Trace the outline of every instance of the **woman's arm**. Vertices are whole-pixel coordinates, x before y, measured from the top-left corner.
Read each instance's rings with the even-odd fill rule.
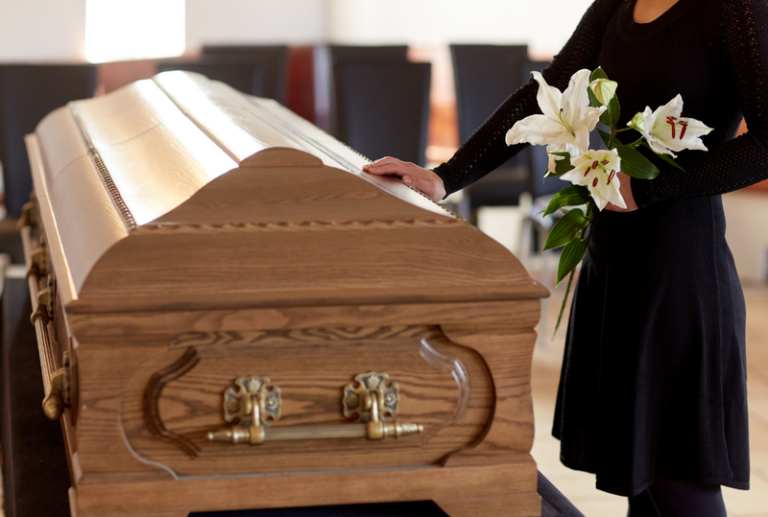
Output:
[[[364,171],[374,174],[398,176],[437,201],[446,195],[461,189],[484,176],[522,150],[527,144],[508,146],[505,141],[506,132],[519,120],[533,114],[540,113],[536,99],[538,84],[532,80],[507,98],[504,102],[457,152],[450,160],[431,171],[390,157],[383,158],[364,167]],[[562,90],[566,88],[573,73],[584,68],[595,69],[603,38],[603,27],[620,0],[596,0],[588,9],[568,42],[543,73],[548,83]]]
[[[637,206],[643,207],[655,202],[679,198],[717,195],[740,189],[768,178],[768,7],[763,0],[724,0],[720,5],[720,27],[719,36],[730,68],[722,73],[733,73],[739,90],[742,109],[749,132],[706,153],[698,153],[681,163],[685,170],[669,169],[651,181],[632,179],[632,189]]]
[[[507,98],[504,102],[456,153],[450,160],[434,169],[443,181],[447,194],[457,191],[486,175],[523,149],[527,144],[508,146],[505,141],[506,132],[518,121],[530,115],[540,113],[536,99],[538,84],[532,79]],[[543,73],[547,83],[562,90],[566,88],[573,73],[581,69],[595,69],[603,38],[604,26],[618,2],[617,0],[597,0],[588,8],[570,39]]]

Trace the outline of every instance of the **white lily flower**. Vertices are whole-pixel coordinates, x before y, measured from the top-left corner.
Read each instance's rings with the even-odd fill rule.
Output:
[[[561,179],[579,185],[586,186],[599,209],[601,212],[609,202],[621,208],[626,208],[626,204],[619,190],[620,182],[617,174],[620,170],[620,157],[615,150],[590,150],[572,160],[571,164],[576,168],[560,176]]]
[[[543,114],[530,116],[517,122],[506,134],[506,143],[510,145],[528,142],[535,145],[549,145],[550,161],[550,170],[554,171],[554,157],[551,152],[568,152],[574,157],[587,151],[589,143],[589,134],[595,127],[600,116],[607,108],[603,106],[599,108],[591,107],[588,94],[590,71],[583,68],[573,75],[565,92],[561,92],[556,88],[548,85],[539,72],[531,72],[539,85],[537,100]]]
[[[604,105],[607,106],[614,97],[619,83],[604,78],[600,78],[590,82],[590,88],[599,102]]]
[[[700,137],[709,133],[713,129],[706,126],[699,120],[681,117],[683,106],[682,96],[677,95],[674,99],[652,112],[649,106],[641,113],[635,115],[628,125],[642,134],[646,139],[652,150],[658,154],[667,154],[676,157],[675,153],[686,149],[707,150]]]

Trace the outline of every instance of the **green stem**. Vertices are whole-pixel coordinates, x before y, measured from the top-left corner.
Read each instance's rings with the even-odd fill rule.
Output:
[[[559,328],[566,305],[571,288],[573,279],[575,272],[575,268],[571,271],[564,298],[560,310],[554,332],[553,333],[552,338],[553,340]]]

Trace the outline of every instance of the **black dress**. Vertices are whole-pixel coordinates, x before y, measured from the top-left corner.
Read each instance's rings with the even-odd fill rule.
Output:
[[[768,178],[768,7],[763,0],[681,0],[655,21],[644,25],[633,22],[634,0],[597,0],[587,11],[573,36],[543,75],[550,84],[564,90],[575,70],[600,66],[617,82],[622,111],[620,127],[647,105],[654,109],[681,93],[684,100],[683,116],[699,119],[715,130],[703,139],[710,152],[690,151],[678,155],[685,173],[659,162],[662,174],[653,181],[632,180],[633,195],[641,209],[630,213],[601,212],[590,230],[589,249],[577,283],[569,325],[553,433],[561,442],[561,461],[570,468],[596,473],[598,489],[633,497],[659,478],[688,480],[746,489],[749,483],[744,300],[732,257],[725,240],[725,220],[720,195]],[[506,147],[503,136],[514,122],[539,111],[535,99],[538,84],[531,82],[513,94],[448,162],[435,169],[452,193],[485,175],[523,147]],[[734,140],[743,113],[750,132]]]

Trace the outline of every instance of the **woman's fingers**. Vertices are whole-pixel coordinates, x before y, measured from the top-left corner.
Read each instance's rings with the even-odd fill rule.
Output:
[[[446,194],[444,184],[441,178],[431,171],[426,171],[431,175],[424,177],[406,175],[402,177],[403,182],[419,190],[436,202],[442,200]]]
[[[617,175],[620,181],[619,191],[626,205],[626,208],[621,208],[613,204],[609,203],[606,207],[607,210],[617,212],[629,212],[639,209],[634,199],[631,186],[631,177],[621,172],[620,171]]]
[[[363,168],[364,171],[372,174],[381,175],[392,175],[401,176],[406,173],[410,166],[415,165],[390,157],[386,157],[366,165]]]
[[[405,162],[392,157],[386,157],[364,166],[362,170],[370,174],[395,176],[401,178],[403,182],[419,190],[434,200],[438,201],[444,198],[446,193],[442,179],[437,174],[430,170],[422,168],[415,164],[410,162]]]

